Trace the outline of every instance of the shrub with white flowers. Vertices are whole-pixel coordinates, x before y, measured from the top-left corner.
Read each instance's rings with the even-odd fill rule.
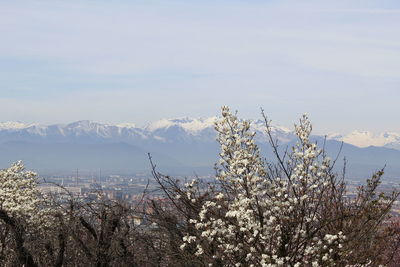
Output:
[[[345,183],[332,171],[333,163],[326,155],[324,150],[318,148],[316,143],[309,141],[312,127],[307,115],[303,115],[295,129],[298,141],[291,151],[280,154],[277,143],[272,137],[270,123],[264,115],[266,130],[277,159],[275,163],[266,162],[261,156],[252,131],[250,122],[239,120],[236,115],[231,113],[228,107],[222,107],[222,119],[215,124],[221,149],[215,184],[194,187],[202,182],[195,180],[184,186],[172,182],[172,178],[155,173],[155,176],[183,216],[186,232],[183,236],[180,248],[183,253],[195,254],[206,266],[343,266],[353,264],[368,264],[380,255],[360,255],[358,246],[364,244],[365,252],[374,250],[370,242],[379,239],[378,230],[368,232],[372,226],[381,225],[398,194],[394,192],[391,196],[366,193],[375,191],[383,172],[379,172],[370,179],[365,187],[360,187],[356,200],[350,200],[345,197]]]
[[[25,171],[24,166],[21,161],[15,163],[10,167],[6,169],[0,170],[0,229],[4,229],[0,243],[1,260],[4,265],[6,256],[12,259],[14,251],[17,259],[15,263],[20,264],[24,263],[28,266],[36,266],[32,255],[25,246],[26,238],[34,232],[36,227],[40,225],[41,219],[39,205],[40,201],[37,186],[37,174],[30,171]],[[8,235],[8,230],[11,230],[12,235]],[[31,233],[26,233],[31,231]]]
[[[25,171],[24,166],[21,161],[15,163],[10,167],[6,169],[0,170],[0,210],[8,214],[8,216],[17,218],[22,217],[31,220],[37,214],[38,210],[39,198],[38,199],[39,193],[37,187],[37,174],[31,171]]]

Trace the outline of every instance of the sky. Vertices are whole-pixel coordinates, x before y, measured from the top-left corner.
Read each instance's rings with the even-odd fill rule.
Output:
[[[106,123],[133,122],[140,126],[162,118],[191,117],[206,117],[219,115],[221,105],[228,105],[244,119],[260,119],[260,108],[264,109],[270,119],[277,124],[291,127],[303,113],[308,112],[316,133],[346,133],[357,130],[400,132],[400,1],[377,0],[294,1],[276,0],[204,0],[200,1],[182,0],[155,1],[113,0],[53,0],[49,1],[31,0],[1,0],[0,5],[0,121],[19,121],[29,123],[65,123],[86,119]]]

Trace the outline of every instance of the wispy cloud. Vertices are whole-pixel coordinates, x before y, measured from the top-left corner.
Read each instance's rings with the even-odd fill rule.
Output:
[[[283,125],[305,110],[313,114],[326,131],[334,131],[343,121],[332,122],[336,116],[345,118],[351,107],[337,108],[344,104],[363,112],[365,117],[373,117],[375,112],[386,119],[375,126],[359,116],[342,127],[384,127],[388,130],[399,131],[392,123],[395,119],[394,99],[400,96],[396,89],[400,83],[400,37],[398,33],[400,4],[396,1],[257,1],[87,1],[1,1],[0,6],[0,98],[4,105],[0,106],[0,121],[24,117],[34,120],[53,121],[57,119],[94,118],[98,120],[123,121],[140,114],[139,123],[156,118],[180,115],[211,115],[223,104],[231,104],[251,117],[257,117],[259,106],[270,107],[271,112]],[[26,107],[25,113],[18,108],[22,102]],[[360,95],[364,104],[358,104]]]

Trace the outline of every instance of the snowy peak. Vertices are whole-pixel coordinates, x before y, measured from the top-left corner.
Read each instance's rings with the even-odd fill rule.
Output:
[[[31,126],[32,126],[32,124],[30,125],[25,124],[21,122],[0,122],[0,130],[15,130],[27,128]]]
[[[133,123],[120,123],[116,125],[117,127],[122,128],[133,129],[138,127]]]
[[[98,123],[87,120],[81,120],[83,121],[79,121],[68,124],[60,130],[63,130],[64,134],[69,135],[67,134],[80,136],[81,135],[85,136],[86,135],[94,135],[107,138],[108,137],[112,137],[112,130],[113,130],[109,125],[103,124]]]
[[[345,142],[359,147],[378,146],[387,146],[391,144],[400,144],[400,134],[396,133],[385,132],[383,133],[377,134],[367,131],[354,131],[346,135],[342,135],[334,134],[328,136],[328,139],[331,139]]]
[[[293,131],[283,126],[277,125],[271,125],[271,130],[273,133],[277,133],[292,134],[293,132]],[[266,128],[266,126],[265,121],[261,120],[255,120],[257,121],[252,121],[252,123],[251,124],[254,129],[260,132],[265,132]]]
[[[179,127],[191,134],[195,135],[206,129],[215,127],[213,126],[218,117],[211,117],[204,119],[200,118],[196,119],[189,118],[167,119],[163,119],[155,122],[148,125],[145,129],[151,132],[154,132],[163,129],[167,129],[171,127]]]
[[[89,129],[97,128],[103,126],[107,126],[106,124],[102,124],[90,121],[91,120],[80,120],[82,121],[78,121],[70,123],[65,126],[68,128],[78,128],[86,130],[91,130]]]

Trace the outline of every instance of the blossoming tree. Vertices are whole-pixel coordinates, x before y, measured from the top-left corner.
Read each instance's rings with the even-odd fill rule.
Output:
[[[24,245],[26,236],[25,233],[28,228],[36,223],[40,217],[38,213],[39,209],[39,200],[37,186],[36,173],[29,171],[25,171],[22,162],[18,162],[6,169],[0,170],[0,222],[6,226],[6,229],[10,229],[13,235],[13,239],[5,238],[0,241],[1,252],[7,252],[10,247],[15,246],[15,250],[17,255],[18,261],[23,264],[24,263],[28,266],[36,266],[30,253]],[[4,237],[8,237],[7,233]]]
[[[399,193],[394,192],[390,195],[376,195],[375,191],[380,181],[383,171],[376,172],[365,186],[359,188],[357,197],[353,199],[346,198],[346,186],[343,178],[339,178],[333,171],[334,164],[316,144],[310,141],[312,126],[306,114],[294,128],[299,142],[288,152],[280,153],[277,142],[273,139],[270,123],[264,114],[266,132],[276,157],[275,163],[263,160],[254,139],[255,133],[251,131],[251,122],[239,120],[236,115],[231,113],[228,107],[222,107],[222,119],[215,124],[221,149],[215,184],[205,184],[197,179],[182,186],[179,182],[154,171],[154,175],[180,215],[182,238],[180,248],[182,253],[193,254],[202,264],[213,266],[340,266],[356,264],[369,264],[381,261],[374,245],[386,238],[378,231]]]

